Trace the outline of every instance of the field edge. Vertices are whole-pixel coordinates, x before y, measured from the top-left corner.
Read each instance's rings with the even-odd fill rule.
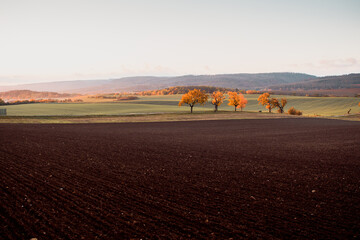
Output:
[[[313,118],[330,119],[352,121],[360,121],[360,114],[353,114],[346,116],[329,117],[319,116],[295,116],[287,114],[272,113],[262,112],[263,113],[255,112],[231,112],[221,111],[216,113],[212,112],[199,112],[191,114],[189,113],[156,113],[138,114],[116,115],[99,115],[77,116],[0,116],[0,123],[10,123],[19,124],[23,123],[36,124],[52,124],[92,123],[112,123],[135,122],[162,122],[185,121],[221,120],[246,119],[263,119],[286,118]]]

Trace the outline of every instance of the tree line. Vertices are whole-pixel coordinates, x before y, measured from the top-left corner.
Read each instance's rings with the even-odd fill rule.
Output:
[[[176,87],[171,87],[163,89],[143,91],[134,93],[136,95],[146,96],[157,95],[169,95],[184,94],[191,90],[195,89],[195,88],[206,92],[210,94],[214,92],[220,92],[224,93],[229,92],[239,92],[245,94],[259,94],[260,92],[261,91],[253,90],[246,90],[234,88],[212,87],[214,86],[174,86]]]
[[[83,102],[83,100],[81,99],[75,99],[73,100],[69,98],[67,99],[38,99],[22,100],[18,100],[5,102],[4,100],[0,98],[0,106],[3,105],[16,105],[23,104],[40,103],[76,103]]]

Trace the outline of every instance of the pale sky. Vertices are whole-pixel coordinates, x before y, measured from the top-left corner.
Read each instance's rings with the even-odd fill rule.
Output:
[[[188,0],[0,0],[0,85],[48,81],[87,79],[103,79],[142,75],[169,76],[193,74],[244,73],[273,72],[301,72],[319,76],[348,74],[354,72],[360,73],[360,0]]]

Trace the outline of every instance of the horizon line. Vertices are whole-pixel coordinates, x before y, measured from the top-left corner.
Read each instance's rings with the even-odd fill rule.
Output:
[[[293,74],[304,74],[316,77],[316,78],[327,77],[341,76],[355,74],[360,74],[360,72],[352,72],[344,74],[326,75],[320,76],[322,75],[315,75],[306,73],[298,72],[284,71],[286,72],[263,72],[251,73],[247,72],[229,73],[204,74],[193,74],[173,75],[169,76],[163,75],[140,75],[128,76],[118,77],[91,79],[83,79],[61,80],[56,80],[54,81],[50,80],[46,80],[39,82],[35,82],[37,81],[26,83],[11,84],[7,84],[3,85],[1,82],[0,88],[1,87],[19,86],[24,85],[40,84],[53,83],[69,82],[82,81],[99,81],[114,80],[128,78],[144,77],[165,78],[183,77],[186,76],[206,76],[227,75],[232,75],[245,74],[249,75],[264,74],[288,73]]]

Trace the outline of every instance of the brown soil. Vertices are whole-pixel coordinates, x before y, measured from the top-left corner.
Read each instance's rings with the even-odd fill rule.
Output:
[[[360,122],[320,119],[258,119],[254,120],[239,120],[145,123],[44,125],[30,124],[0,124],[0,179],[1,183],[0,214],[0,236],[6,239],[67,239],[192,238],[200,239],[249,238],[272,239],[304,238],[317,239],[347,239],[360,238]]]

